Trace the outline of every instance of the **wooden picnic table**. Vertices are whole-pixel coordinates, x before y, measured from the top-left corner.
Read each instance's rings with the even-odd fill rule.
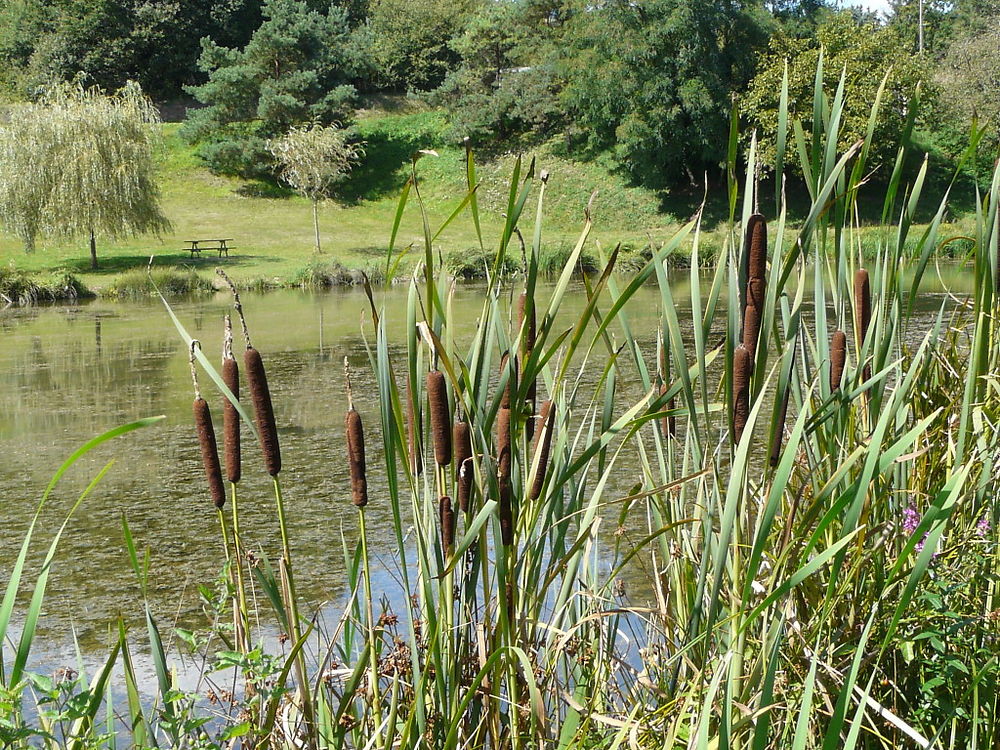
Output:
[[[213,251],[217,251],[219,259],[224,255],[228,257],[228,251],[235,248],[227,243],[233,242],[233,238],[222,238],[220,239],[209,239],[189,240],[185,241],[187,246],[184,250],[190,251],[192,260],[196,254],[200,255],[203,250]]]

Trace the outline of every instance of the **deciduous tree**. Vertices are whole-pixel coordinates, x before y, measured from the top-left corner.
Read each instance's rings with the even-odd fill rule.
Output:
[[[154,161],[159,129],[157,112],[136,84],[129,84],[112,96],[76,85],[60,84],[49,90],[39,102],[11,107],[8,120],[0,128],[0,222],[23,239],[26,251],[32,250],[39,235],[69,239],[83,235],[89,238],[92,269],[98,268],[96,243],[98,237],[116,238],[145,233],[158,233],[170,227],[160,207]]]
[[[318,212],[319,202],[328,197],[334,185],[345,178],[352,167],[363,155],[363,145],[351,141],[346,131],[334,125],[324,126],[314,123],[304,127],[293,128],[282,137],[269,141],[268,149],[278,163],[280,178],[297,192],[311,201],[315,239],[315,247],[317,254],[321,252]]]

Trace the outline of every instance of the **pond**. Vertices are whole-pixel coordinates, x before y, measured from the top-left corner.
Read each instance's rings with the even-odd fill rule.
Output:
[[[106,443],[75,466],[61,482],[43,515],[27,583],[33,582],[42,552],[81,490],[108,460],[116,462],[67,527],[51,577],[35,661],[54,663],[72,652],[74,637],[84,653],[103,653],[118,615],[133,624],[142,621],[140,592],[125,552],[120,517],[125,513],[140,550],[150,548],[150,594],[154,609],[165,625],[202,626],[197,586],[213,585],[224,563],[217,518],[208,496],[191,416],[192,385],[184,346],[160,302],[100,302],[70,306],[9,309],[0,313],[4,345],[0,351],[0,499],[0,587],[4,583],[42,492],[60,463],[85,441],[114,426],[142,417],[165,414],[164,422]],[[367,512],[370,544],[391,570],[395,539],[384,495],[374,387],[370,377],[362,325],[371,333],[369,305],[361,289],[317,293],[286,291],[243,297],[255,347],[263,353],[277,416],[283,456],[282,476],[300,593],[314,608],[341,601],[345,591],[343,548],[356,544],[357,517],[351,502],[343,427],[345,400],[343,358],[351,361],[356,404],[368,427],[370,502]],[[245,543],[276,557],[279,544],[271,487],[256,446],[246,442],[240,498]],[[174,311],[214,361],[221,356],[222,319],[232,306],[228,293],[173,303]],[[633,332],[647,352],[653,352],[660,296],[654,284],[639,291],[627,308]],[[458,341],[471,334],[482,305],[485,287],[458,284],[453,299]],[[399,346],[404,345],[406,286],[378,293]],[[681,271],[670,281],[682,320],[689,320],[690,275]],[[568,326],[582,310],[586,293],[575,281],[562,310]],[[934,277],[919,305],[930,316],[942,305],[942,282]],[[956,293],[967,293],[972,274],[951,267],[943,284]],[[221,403],[204,375],[201,384],[212,405],[221,438]],[[641,395],[627,366],[622,373],[625,398]],[[550,289],[541,287],[537,299],[544,304]]]

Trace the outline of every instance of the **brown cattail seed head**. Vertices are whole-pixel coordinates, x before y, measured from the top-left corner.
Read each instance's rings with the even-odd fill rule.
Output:
[[[518,321],[518,328],[523,330],[523,335],[521,341],[521,358],[520,362],[523,376],[523,370],[534,348],[536,339],[535,311],[532,303],[530,314],[525,324],[525,317],[528,306],[528,296],[526,291],[519,296],[517,305]],[[529,417],[533,417],[537,392],[537,382],[535,378],[530,378],[526,385],[525,399],[529,406],[530,413],[525,425],[527,439],[531,441],[534,431],[535,421]]]
[[[454,547],[456,524],[456,518],[452,506],[451,498],[448,496],[442,496],[439,501],[439,512],[441,531],[442,546],[446,554],[450,554]]]
[[[227,480],[233,483],[239,482],[241,475],[241,452],[240,417],[234,405],[228,398],[223,399],[224,450]],[[239,370],[237,361],[233,358],[228,357],[223,360],[222,369],[222,377],[225,384],[236,398],[239,399]]]
[[[506,408],[501,408],[498,413],[497,420],[497,453],[498,469],[499,473],[509,475],[511,462],[511,410]]]
[[[733,377],[733,422],[735,442],[739,442],[741,438],[749,416],[749,386],[752,364],[748,350],[741,343],[734,352]]]
[[[757,345],[760,332],[764,306],[765,282],[761,279],[750,279],[747,284],[746,305],[744,312],[743,331],[743,343],[750,355],[751,361],[755,359]]]
[[[364,434],[361,416],[353,407],[347,411],[345,418],[345,429],[351,480],[352,498],[354,505],[360,508],[365,507],[368,501]]]
[[[499,475],[499,500],[498,507],[501,536],[501,541],[504,546],[509,546],[513,543],[514,529],[514,522],[511,492],[511,483],[509,473]]]
[[[407,416],[409,460],[411,472],[418,477],[423,471],[422,454],[420,443],[420,414],[415,399],[412,383],[408,377],[407,386]]]
[[[470,425],[466,422],[455,422],[453,430],[453,438],[457,476],[459,509],[464,512],[468,510],[469,499],[471,492],[473,477],[472,453]]]
[[[856,310],[856,331],[859,352],[868,333],[871,319],[871,296],[869,275],[867,269],[859,269],[855,272],[854,281],[854,291]],[[865,381],[871,377],[870,366],[866,365],[864,369],[864,375]]]
[[[831,370],[830,379],[832,392],[840,389],[845,368],[846,362],[846,352],[847,340],[846,333],[841,330],[836,330],[832,335],[830,348],[831,364]]]
[[[552,437],[554,429],[555,410],[553,401],[547,400],[542,405],[539,416],[539,423],[540,427],[535,440],[533,461],[537,463],[537,469],[530,489],[529,498],[533,500],[537,499],[541,494],[546,477]]]
[[[502,377],[505,373],[509,375],[506,386],[501,397],[501,408],[508,409],[511,407],[511,394],[516,392],[517,386],[516,380],[517,366],[517,361],[515,357],[513,369],[508,373],[508,365],[509,357],[506,353],[501,357],[500,368],[500,373]]]
[[[499,493],[499,512],[502,542],[505,546],[509,546],[513,540],[513,513],[511,491],[511,409],[501,408],[498,413],[497,424],[497,458]]]
[[[208,403],[203,398],[197,397],[193,403],[193,413],[199,441],[203,465],[214,505],[220,510],[224,506],[226,495],[223,483],[221,468],[218,455],[215,435]]]
[[[266,375],[260,354],[256,349],[250,348],[244,352],[244,365],[255,412],[255,419],[260,437],[266,470],[271,476],[275,476],[281,471],[281,455],[272,403]]]
[[[762,280],[766,278],[767,248],[767,228],[765,218],[760,214],[754,214],[749,218],[746,233],[746,242],[749,254],[748,267],[748,278]]]
[[[446,383],[444,374],[437,370],[433,370],[427,373],[426,384],[430,409],[431,426],[434,444],[435,458],[438,465],[445,466],[451,462],[452,455],[451,434],[451,422]]]

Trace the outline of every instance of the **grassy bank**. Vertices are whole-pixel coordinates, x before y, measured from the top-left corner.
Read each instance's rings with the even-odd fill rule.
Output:
[[[161,173],[164,211],[174,225],[171,234],[99,243],[100,270],[90,271],[86,243],[42,242],[33,254],[24,254],[18,239],[0,233],[0,264],[25,272],[71,272],[83,286],[98,292],[108,288],[125,297],[141,285],[135,277],[117,278],[121,274],[145,267],[152,255],[155,266],[210,280],[213,268],[221,263],[239,283],[258,289],[295,284],[314,277],[313,268],[340,265],[345,272],[324,275],[327,280],[351,281],[361,269],[376,279],[385,268],[390,235],[400,192],[410,173],[410,156],[420,149],[433,149],[438,156],[426,156],[417,163],[423,201],[431,226],[440,225],[465,196],[464,150],[443,140],[446,122],[442,113],[406,103],[391,109],[362,110],[356,126],[366,145],[366,159],[341,188],[339,199],[321,205],[324,256],[314,255],[309,202],[275,186],[211,175],[201,164],[194,148],[179,137],[177,123],[163,124],[165,146]],[[536,175],[547,170],[547,223],[540,250],[543,265],[557,270],[572,248],[585,205],[596,190],[592,204],[593,232],[584,251],[585,266],[596,267],[601,247],[607,252],[618,243],[635,257],[649,256],[697,211],[705,192],[700,186],[664,194],[630,186],[601,159],[583,162],[566,158],[555,141],[535,149]],[[502,228],[507,205],[506,186],[514,156],[497,156],[478,165],[478,196],[483,236],[494,237]],[[482,251],[476,227],[467,219],[451,223],[434,243],[459,277],[481,274]],[[702,257],[717,255],[725,240],[726,203],[724,186],[714,186],[703,215]],[[406,270],[420,253],[406,250],[421,245],[423,232],[420,214],[411,205],[403,217],[395,247],[405,255],[400,266]],[[236,248],[228,259],[220,260],[211,253],[193,259],[183,248],[187,239],[232,237]],[[790,237],[808,206],[792,201],[787,229]],[[512,267],[521,264],[521,253],[515,244],[510,249]],[[965,225],[954,227],[954,234],[965,234]]]

